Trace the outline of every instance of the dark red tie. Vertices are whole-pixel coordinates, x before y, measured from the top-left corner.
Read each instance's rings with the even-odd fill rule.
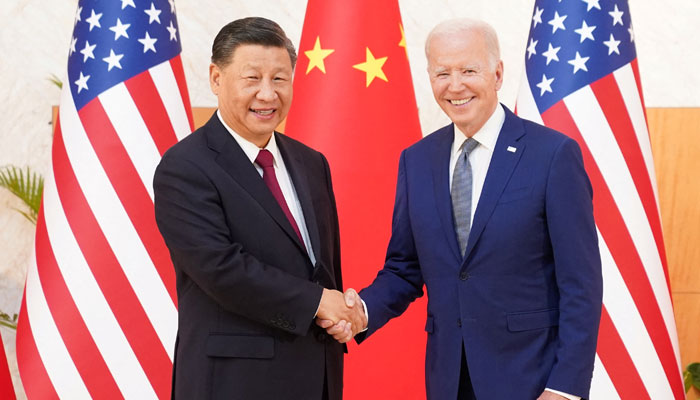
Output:
[[[285,200],[277,179],[276,176],[273,164],[273,156],[271,152],[265,149],[261,149],[255,161],[263,170],[263,179],[280,206],[298,237],[303,248],[306,249],[301,233],[291,213]]]

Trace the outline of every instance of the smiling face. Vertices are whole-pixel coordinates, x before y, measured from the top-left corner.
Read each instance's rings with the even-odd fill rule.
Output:
[[[490,53],[483,35],[479,30],[472,29],[451,33],[440,33],[430,36],[428,46],[428,71],[434,97],[442,109],[462,132],[471,137],[481,128],[491,115],[498,104],[497,92],[502,85],[503,65],[500,60],[496,61]]]
[[[259,45],[244,44],[237,47],[233,53],[230,62],[224,66],[210,64],[210,85],[213,92],[218,98],[218,107],[225,123],[237,133],[249,141],[261,147],[265,146],[274,130],[286,116],[290,108],[292,97],[292,82],[293,70],[290,56],[285,48]]]

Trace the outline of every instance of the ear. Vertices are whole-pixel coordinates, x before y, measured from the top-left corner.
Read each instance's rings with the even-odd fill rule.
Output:
[[[210,87],[212,91],[215,95],[218,95],[221,83],[221,78],[222,72],[220,68],[215,64],[211,63],[209,67],[209,79]]]
[[[503,82],[503,78],[504,68],[502,60],[499,60],[498,64],[497,65],[495,73],[496,77],[496,89],[498,92],[502,86]]]

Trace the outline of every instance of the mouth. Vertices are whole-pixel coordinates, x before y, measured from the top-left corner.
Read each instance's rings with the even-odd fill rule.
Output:
[[[459,106],[466,104],[472,101],[474,97],[467,99],[449,99],[448,102],[450,102],[452,105]]]
[[[249,111],[252,112],[258,116],[258,117],[266,119],[271,117],[276,111],[276,109],[274,108],[264,108],[258,109],[250,108]]]

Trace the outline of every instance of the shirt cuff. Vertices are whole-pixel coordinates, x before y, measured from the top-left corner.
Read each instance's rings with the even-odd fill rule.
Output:
[[[368,330],[369,321],[368,310],[365,302],[360,297],[361,303],[362,301],[363,308],[367,323],[367,326],[359,332],[364,332]]]
[[[566,398],[570,400],[581,400],[581,397],[573,395],[572,395],[559,391],[548,388],[545,388],[545,390],[557,394]]]

